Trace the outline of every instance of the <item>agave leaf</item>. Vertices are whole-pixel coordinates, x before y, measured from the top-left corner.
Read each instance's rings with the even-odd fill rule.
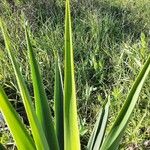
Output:
[[[44,88],[42,81],[42,79],[40,73],[39,67],[37,61],[36,62],[34,51],[33,51],[31,43],[27,29],[26,25],[25,28],[26,38],[28,50],[29,55],[29,59],[31,71],[31,75],[33,84],[35,100],[35,103],[36,113],[40,123],[43,128],[45,135],[49,145],[50,149],[54,150],[58,150],[59,149],[58,144],[58,142],[54,128],[52,117],[48,102]]]
[[[114,150],[118,149],[119,143],[123,134],[129,120],[132,112],[138,99],[138,97],[139,95],[145,80],[148,75],[150,71],[150,56],[149,56],[142,69],[135,81],[131,89],[123,106],[110,131],[108,134],[108,135],[104,141],[100,150]]]
[[[100,147],[103,141],[103,139],[105,132],[108,118],[109,108],[110,103],[110,99],[108,97],[108,101],[105,105],[101,110],[99,113],[99,115],[95,125],[92,133],[89,140],[87,147],[88,150],[99,150]]]
[[[61,150],[65,149],[64,148],[64,125],[63,108],[63,89],[62,76],[60,66],[58,55],[59,54],[55,54],[55,79],[54,96],[55,112],[55,120],[56,132],[58,139],[60,147]]]
[[[17,113],[14,108],[13,108],[6,95],[2,88],[0,86],[0,109],[10,130],[14,139],[19,150],[25,150],[29,149],[36,150],[36,148],[33,140],[27,131],[25,127],[21,121]],[[0,149],[2,146],[1,144]]]
[[[67,150],[80,150],[80,144],[79,133],[77,115],[76,96],[75,89],[74,69],[73,51],[72,44],[72,37],[71,24],[70,9],[69,0],[66,0],[66,6],[65,25],[65,57],[64,76],[64,149]]]
[[[10,40],[9,35],[7,31],[6,26],[2,21],[1,19],[0,24],[2,31],[5,43],[6,48],[8,52],[10,58],[13,66],[17,81],[23,101],[26,111],[29,121],[34,140],[35,141],[37,150],[42,150],[40,149],[48,150],[49,148],[48,144],[45,137],[42,127],[41,127],[35,112],[32,104],[31,97],[30,98],[28,90],[25,84],[22,76],[20,72],[18,64],[14,56],[12,49]]]

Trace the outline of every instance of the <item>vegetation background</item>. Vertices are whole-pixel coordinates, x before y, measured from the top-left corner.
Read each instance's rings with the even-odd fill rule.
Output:
[[[121,107],[130,88],[135,78],[150,52],[150,4],[149,0],[72,0],[71,2],[74,52],[75,52],[75,67],[78,109],[82,147],[84,148],[87,143],[87,140],[92,129],[98,113],[106,98],[109,96],[111,97],[111,109],[109,121],[109,127],[111,125]],[[64,26],[65,0],[0,0],[0,15],[6,22],[11,35],[12,40],[20,68],[23,74],[27,84],[32,94],[32,89],[29,68],[27,58],[27,53],[24,35],[23,23],[21,15],[23,11],[29,23],[32,33],[32,42],[34,45],[34,49],[37,53],[45,87],[52,110],[53,112],[54,59],[53,50],[58,50],[62,61],[64,46]],[[119,149],[137,150],[150,149],[150,78],[146,82],[127,129]],[[4,42],[1,33],[0,36],[0,84],[4,87],[7,94],[19,113],[24,118],[24,122],[29,123],[26,119],[19,92],[9,59],[7,54],[4,50]],[[7,131],[0,131],[0,140],[4,143],[11,143],[12,139],[10,133]]]

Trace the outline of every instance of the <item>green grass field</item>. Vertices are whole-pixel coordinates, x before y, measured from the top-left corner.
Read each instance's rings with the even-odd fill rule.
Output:
[[[80,131],[82,146],[84,150],[96,119],[98,113],[109,95],[111,99],[111,107],[108,130],[112,124],[125,99],[128,92],[136,76],[150,53],[150,4],[149,0],[73,0],[71,1],[74,53],[76,82],[77,90],[78,113],[80,125]],[[61,0],[0,0],[0,15],[5,21],[10,32],[16,56],[21,70],[29,89],[33,93],[30,76],[29,67],[27,59],[27,53],[24,35],[22,12],[24,14],[29,23],[32,36],[32,42],[37,53],[44,84],[51,108],[54,109],[53,100],[54,94],[54,56],[53,51],[58,51],[62,63],[64,46],[64,23],[65,1]],[[150,78],[148,78],[145,84],[137,104],[132,115],[124,136],[120,145],[120,150],[150,150]],[[6,51],[4,49],[5,45],[0,30],[0,83],[4,88],[11,101],[21,115],[25,118],[25,114],[22,107],[19,90],[16,83],[15,76],[12,70],[11,64]],[[0,141],[5,144],[13,142],[9,131],[1,132],[0,133]]]

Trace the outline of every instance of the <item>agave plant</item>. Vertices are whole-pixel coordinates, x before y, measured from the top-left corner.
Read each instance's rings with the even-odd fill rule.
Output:
[[[33,85],[35,106],[33,105],[31,97],[17,63],[6,26],[4,22],[1,18],[0,24],[5,43],[6,48],[12,63],[17,82],[20,92],[25,109],[27,114],[30,126],[31,134],[27,129],[21,120],[15,109],[14,109],[9,101],[7,96],[1,86],[0,89],[0,110],[2,113],[13,137],[18,150],[80,150],[81,148],[79,134],[77,113],[76,98],[75,80],[74,73],[74,66],[73,53],[72,40],[71,21],[69,0],[66,0],[65,28],[65,40],[64,63],[64,82],[63,80],[59,63],[59,58],[57,53],[55,53],[55,86],[54,92],[55,114],[55,118],[53,123],[53,118],[49,107],[47,98],[42,81],[38,64],[36,60],[35,54],[33,50],[27,25],[25,25],[25,34],[27,45],[31,75]],[[150,56],[149,56],[138,76],[135,81],[119,114],[116,119],[107,135],[105,135],[109,111],[110,102],[109,98],[105,105],[100,110],[95,126],[91,135],[87,146],[87,150],[114,150],[118,149],[119,143],[132,113],[145,80],[149,73],[150,69]],[[0,149],[5,149],[5,147],[0,143]]]

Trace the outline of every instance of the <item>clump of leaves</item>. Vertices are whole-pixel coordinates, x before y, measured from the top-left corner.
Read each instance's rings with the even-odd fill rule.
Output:
[[[19,150],[28,150],[26,149],[35,150],[76,150],[80,150],[80,141],[79,134],[77,117],[76,94],[74,71],[73,49],[72,44],[72,40],[71,21],[69,0],[66,0],[65,30],[64,73],[64,87],[60,68],[58,54],[55,54],[55,87],[54,91],[55,109],[55,124],[53,123],[53,119],[51,113],[48,103],[38,65],[34,52],[32,48],[32,44],[28,30],[27,26],[25,24],[25,33],[28,51],[31,74],[33,85],[34,92],[35,108],[33,105],[30,95],[20,71],[18,64],[16,60],[7,29],[5,24],[1,19],[0,23],[7,51],[11,60],[17,81],[20,92],[25,108],[28,118],[31,130],[32,137],[27,130],[25,126],[20,119],[17,113],[10,103],[2,87],[0,87],[0,109],[11,132],[14,139],[16,145]],[[142,69],[135,81],[120,112],[107,136],[105,136],[105,132],[108,118],[110,101],[109,99],[100,111],[98,118],[88,143],[87,148],[89,150],[116,150],[118,147],[121,139],[136,103],[142,87],[147,76],[148,76],[150,69],[150,56],[149,56]],[[0,149],[5,149],[1,143],[0,145]]]

